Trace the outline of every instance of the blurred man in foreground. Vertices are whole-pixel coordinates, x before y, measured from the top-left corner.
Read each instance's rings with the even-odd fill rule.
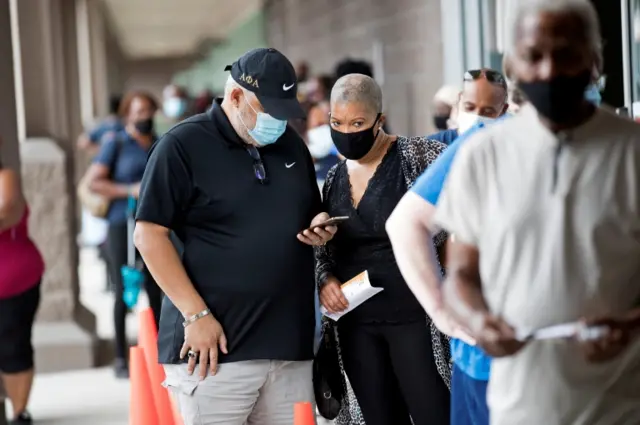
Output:
[[[587,424],[610,425],[640,423],[640,340],[637,336],[640,314],[640,126],[596,107],[585,99],[585,90],[593,80],[593,69],[601,53],[601,39],[596,11],[588,0],[539,0],[520,3],[515,14],[512,65],[514,77],[529,103],[516,116],[492,126],[474,136],[458,152],[436,210],[434,222],[453,235],[448,252],[448,277],[444,284],[444,301],[485,352],[493,357],[488,397],[492,425]]]

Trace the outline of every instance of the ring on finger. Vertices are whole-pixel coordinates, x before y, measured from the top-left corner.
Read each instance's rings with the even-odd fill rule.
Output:
[[[193,350],[189,350],[188,352],[188,356],[191,358],[196,358],[198,356],[198,352]]]

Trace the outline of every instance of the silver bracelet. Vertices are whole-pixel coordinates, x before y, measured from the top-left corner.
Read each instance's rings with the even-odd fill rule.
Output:
[[[187,328],[186,327],[191,324],[202,318],[211,314],[211,310],[207,309],[200,312],[185,319],[183,323],[183,327]]]

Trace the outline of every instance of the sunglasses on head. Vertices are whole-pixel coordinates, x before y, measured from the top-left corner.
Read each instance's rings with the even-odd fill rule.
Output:
[[[506,80],[502,74],[496,71],[488,69],[480,69],[476,70],[470,70],[464,73],[464,81],[469,82],[475,81],[483,77],[489,82],[493,84],[498,84],[506,90],[507,88],[507,84]]]

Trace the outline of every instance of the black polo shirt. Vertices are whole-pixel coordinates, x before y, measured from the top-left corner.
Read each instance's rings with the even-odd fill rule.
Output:
[[[225,331],[228,342],[229,355],[220,354],[220,363],[260,359],[300,361],[312,359],[315,318],[314,311],[314,266],[313,249],[297,240],[297,233],[308,227],[313,217],[320,212],[321,204],[312,161],[304,142],[290,127],[276,143],[259,149],[269,181],[263,185],[254,174],[253,160],[234,130],[217,100],[209,112],[197,115],[177,125],[163,136],[152,149],[143,179],[136,220],[154,223],[172,229],[184,244],[182,260],[191,281]],[[164,364],[179,363],[179,352],[184,340],[183,316],[165,296],[159,327],[159,361]]]

